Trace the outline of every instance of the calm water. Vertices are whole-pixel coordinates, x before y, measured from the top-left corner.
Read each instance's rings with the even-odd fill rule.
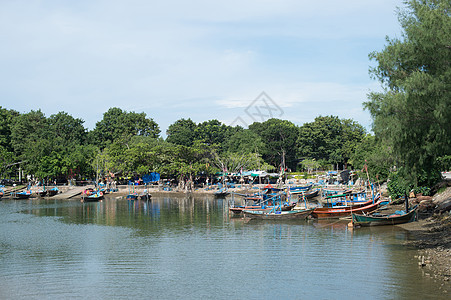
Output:
[[[155,197],[149,203],[110,198],[98,203],[82,203],[78,200],[3,200],[0,205],[0,299],[32,298],[37,299],[55,298],[112,299],[136,298],[169,299],[442,299],[447,299],[440,282],[428,277],[418,268],[414,250],[401,245],[409,236],[405,231],[391,227],[351,230],[347,229],[346,223],[330,221],[318,223],[314,221],[262,222],[253,221],[246,223],[241,219],[228,217],[227,200],[219,200],[206,196],[191,198],[173,196]]]

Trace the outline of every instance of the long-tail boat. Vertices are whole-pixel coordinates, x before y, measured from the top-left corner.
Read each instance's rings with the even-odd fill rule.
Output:
[[[280,220],[285,219],[291,219],[306,218],[315,210],[313,209],[294,210],[288,211],[283,211],[271,209],[272,210],[243,210],[244,216],[245,218],[258,219]]]
[[[356,214],[360,214],[367,213],[373,211],[377,209],[379,205],[379,201],[370,200],[370,201],[360,204],[350,206],[334,207],[327,207],[315,208],[312,214],[312,216],[319,219],[326,218],[337,218],[349,216],[353,213]]]
[[[58,194],[59,190],[58,187],[54,186],[56,187],[51,188],[53,189],[48,190],[47,195],[50,197],[55,195]]]
[[[417,212],[418,206],[414,206],[409,212],[401,211],[396,211],[395,213],[387,215],[383,215],[378,213],[376,213],[369,215],[361,215],[352,213],[353,226],[365,226],[388,225],[393,225],[411,222],[417,219]]]
[[[24,191],[15,193],[13,198],[16,199],[26,199],[30,198],[30,197],[32,194],[30,190],[28,190]]]
[[[82,202],[94,202],[99,201],[105,198],[103,192],[99,191],[95,191],[89,194],[90,195],[85,195],[82,200],[84,201]]]

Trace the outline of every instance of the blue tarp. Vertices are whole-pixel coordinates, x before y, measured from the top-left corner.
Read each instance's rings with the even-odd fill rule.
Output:
[[[144,183],[156,182],[160,180],[160,174],[155,172],[152,172],[152,173],[144,175],[142,177]]]

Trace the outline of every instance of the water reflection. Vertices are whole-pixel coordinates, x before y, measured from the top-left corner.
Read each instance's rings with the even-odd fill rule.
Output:
[[[2,201],[0,212],[0,289],[2,298],[146,298],[154,296],[158,298],[196,298],[233,299],[237,298],[312,299],[360,298],[375,299],[414,299],[426,294],[436,299],[444,298],[437,283],[424,279],[413,257],[415,253],[401,244],[409,235],[398,227],[383,227],[348,229],[347,221],[327,220],[293,220],[278,222],[253,221],[247,222],[240,218],[231,218],[228,213],[228,201],[205,196],[175,196],[159,195],[148,201],[119,199],[112,197],[96,203],[82,203],[78,200],[56,200]],[[240,288],[244,280],[259,289]],[[332,284],[333,288],[323,288]],[[284,287],[275,289],[280,284]]]

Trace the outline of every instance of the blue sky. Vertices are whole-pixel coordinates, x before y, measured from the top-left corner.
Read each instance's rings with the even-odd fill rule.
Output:
[[[399,37],[401,32],[395,12],[397,7],[402,7],[402,0],[347,0],[343,1],[325,0],[310,1],[298,0],[158,1],[131,0],[49,1],[14,1],[2,0],[0,4],[0,106],[22,112],[40,109],[48,116],[63,110],[84,121],[87,128],[92,129],[110,107],[119,107],[128,111],[144,112],[158,123],[164,132],[170,124],[181,118],[190,118],[197,122],[216,119],[230,125],[238,117],[246,118],[245,109],[264,91],[283,111],[282,117],[300,125],[320,115],[336,115],[342,118],[352,118],[369,129],[372,120],[362,106],[368,92],[380,89],[379,83],[370,79],[368,54],[375,50],[381,50],[385,44],[385,36]]]

